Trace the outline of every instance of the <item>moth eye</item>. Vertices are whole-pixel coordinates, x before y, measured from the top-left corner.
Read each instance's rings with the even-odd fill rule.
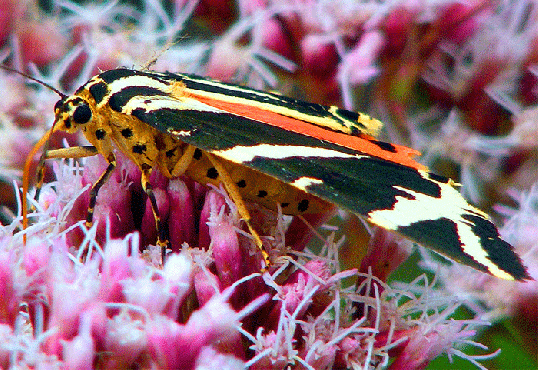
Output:
[[[72,116],[74,123],[79,124],[84,124],[90,121],[92,114],[91,110],[88,105],[84,103],[84,104],[77,106]]]
[[[64,102],[62,99],[58,101],[57,101],[54,107],[54,111],[57,111],[58,110],[63,106]]]

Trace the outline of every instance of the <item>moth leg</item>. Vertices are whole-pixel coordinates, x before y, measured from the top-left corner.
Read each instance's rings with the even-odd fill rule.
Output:
[[[37,176],[36,191],[35,198],[39,199],[40,192],[43,185],[45,173],[45,162],[47,159],[58,158],[79,158],[93,156],[99,153],[94,146],[77,146],[75,147],[63,148],[51,150],[44,151],[39,160],[37,167]],[[36,208],[32,206],[32,210]]]
[[[97,148],[93,146],[75,146],[77,147],[72,147],[49,150],[45,151],[43,156],[42,156],[44,160],[54,158],[79,158],[93,156],[99,153]]]
[[[92,186],[89,197],[89,203],[87,211],[86,223],[86,227],[90,228],[93,223],[93,215],[97,197],[99,191],[102,186],[109,178],[112,172],[116,166],[116,159],[114,154],[111,151],[108,156],[105,158],[109,164],[105,170],[98,179]]]
[[[185,150],[185,151],[180,158],[176,163],[170,173],[171,177],[177,177],[183,175],[191,163],[193,159],[194,153],[196,148],[192,145],[188,145]]]
[[[251,218],[250,214],[236,185],[224,167],[217,158],[207,152],[206,155],[218,173],[229,195],[234,202],[241,216],[246,223],[250,232],[252,235],[256,244],[262,253],[266,268],[271,265],[268,253],[264,250],[263,244],[259,235],[250,222]]]
[[[152,171],[152,167],[147,166],[142,169],[141,180],[141,184],[144,191],[147,195],[150,201],[151,206],[155,221],[157,233],[157,246],[161,247],[162,264],[164,265],[166,253],[166,250],[168,246],[168,242],[161,219],[159,213],[156,198],[149,180],[150,175]]]

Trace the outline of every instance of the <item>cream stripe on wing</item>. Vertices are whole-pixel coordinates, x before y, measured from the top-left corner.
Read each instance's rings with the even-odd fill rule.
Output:
[[[291,183],[291,185],[295,187],[304,191],[306,191],[306,188],[311,186],[314,185],[319,185],[324,184],[322,180],[311,177],[300,177]]]
[[[396,201],[392,209],[384,210],[376,210],[369,212],[367,220],[377,225],[390,230],[396,230],[400,227],[406,227],[424,221],[433,221],[443,218],[448,219],[455,224],[463,252],[487,268],[493,275],[506,279],[512,279],[511,275],[500,269],[490,260],[488,252],[482,247],[480,237],[474,233],[469,222],[461,217],[465,214],[471,214],[488,219],[487,215],[468,204],[458,191],[448,184],[438,183],[441,189],[440,197],[433,197],[397,186],[394,188],[408,193],[411,198],[396,196]]]
[[[126,114],[131,114],[134,109],[144,109],[147,113],[161,109],[182,110],[191,110],[203,112],[219,113],[223,114],[227,112],[221,110],[200,102],[198,100],[190,98],[175,99],[165,96],[153,96],[149,97],[142,96],[138,97],[135,97],[129,100],[122,108],[122,112]]]
[[[212,151],[213,154],[236,163],[243,163],[252,161],[256,157],[261,157],[265,159],[282,159],[294,157],[299,157],[306,158],[310,157],[327,158],[355,158],[357,159],[365,156],[347,154],[339,151],[317,147],[282,145],[258,144],[260,145],[248,146],[235,146],[229,149],[216,151]]]
[[[158,89],[164,91],[169,87],[169,83],[160,82],[159,80],[145,76],[129,76],[120,78],[108,84],[110,95],[118,93],[122,90],[126,88],[139,86],[145,88],[150,87]],[[95,82],[101,82],[100,80]]]

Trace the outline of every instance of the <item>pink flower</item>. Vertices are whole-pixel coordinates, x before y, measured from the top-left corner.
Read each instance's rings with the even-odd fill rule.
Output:
[[[50,289],[48,298],[50,303],[50,315],[48,323],[49,328],[54,328],[55,332],[47,339],[47,351],[52,354],[61,354],[61,340],[69,340],[76,336],[80,318],[82,317],[84,312],[98,296],[99,286],[97,272],[98,265],[93,261],[75,270],[64,251],[58,251],[52,255],[50,266]]]
[[[373,234],[370,240],[366,256],[362,259],[360,271],[364,273],[368,273],[370,268],[372,274],[384,281],[386,281],[389,275],[398,268],[399,265],[407,259],[408,255],[407,251],[399,245],[402,241],[397,239],[398,237],[384,229],[374,227]]]
[[[90,321],[86,317],[81,320],[79,334],[71,340],[63,343],[63,356],[66,366],[71,369],[87,369],[89,370],[93,368],[93,364],[95,347],[90,330]]]
[[[218,277],[206,269],[205,268],[196,273],[194,281],[194,286],[198,299],[200,306],[204,305],[217,293],[221,291],[220,283]]]
[[[452,347],[454,342],[464,342],[476,334],[474,330],[466,330],[462,323],[454,321],[432,326],[425,331],[419,327],[413,330],[395,333],[394,339],[406,336],[408,339],[400,344],[396,349],[399,353],[394,362],[390,364],[390,369],[400,369],[404,370],[425,369],[429,362],[443,353],[461,355],[461,352],[453,350]],[[476,364],[472,357],[467,357],[467,359]]]
[[[202,348],[198,357],[195,365],[196,369],[244,369],[244,361],[232,355],[219,352],[215,350],[211,346],[207,346]]]
[[[64,36],[61,32],[57,19],[53,18],[45,18],[37,20],[28,17],[23,20],[19,19],[17,23],[16,33],[22,52],[22,56],[25,63],[32,62],[39,66],[44,66],[60,58],[67,52],[68,44]]]
[[[186,183],[179,179],[174,179],[169,182],[167,192],[169,199],[169,214],[168,218],[169,238],[171,245],[177,248],[184,243],[191,245],[195,245],[195,235],[194,231],[196,222],[194,211],[193,196]]]
[[[2,298],[0,301],[0,324],[14,325],[18,312],[18,307],[21,301],[21,292],[16,290],[16,277],[15,272],[12,268],[13,260],[14,256],[10,253],[3,250],[0,254],[0,295]]]
[[[215,260],[215,266],[222,287],[229,287],[241,277],[242,267],[242,254],[237,233],[233,224],[223,213],[223,207],[218,213],[212,212],[208,223],[209,227],[209,233],[212,241],[211,246],[213,252],[213,256]]]
[[[101,363],[105,369],[113,369],[129,367],[142,355],[147,351],[148,341],[146,328],[142,320],[143,315],[135,310],[129,311],[128,306],[124,306],[126,307],[106,322],[106,332],[102,346],[104,353]]]
[[[2,3],[2,7],[0,10],[0,42],[4,42],[13,30],[15,22],[22,14],[23,7],[18,1],[14,0],[7,0]]]
[[[373,31],[364,34],[354,48],[344,55],[342,61],[339,66],[337,74],[337,78],[340,84],[343,88],[343,103],[344,107],[352,107],[352,103],[351,98],[348,94],[348,90],[354,85],[366,83],[379,73],[379,69],[375,64],[384,43],[384,39],[381,33]]]
[[[218,193],[214,191],[209,191],[206,195],[202,209],[200,213],[199,231],[199,235],[198,246],[201,248],[209,248],[210,243],[209,220],[212,214],[218,214],[221,210],[225,203],[224,197]]]
[[[324,77],[333,75],[336,70],[339,57],[333,41],[317,35],[308,35],[302,39],[301,48],[304,66],[310,73]]]
[[[165,368],[177,368],[188,369],[193,368],[204,348],[217,342],[219,347],[226,347],[227,343],[236,346],[239,333],[236,330],[241,314],[236,312],[224,301],[227,295],[218,295],[210,300],[199,310],[194,312],[186,324],[182,325],[170,320],[159,317],[148,324],[148,347],[159,365]],[[258,305],[264,301],[259,300],[254,306]]]

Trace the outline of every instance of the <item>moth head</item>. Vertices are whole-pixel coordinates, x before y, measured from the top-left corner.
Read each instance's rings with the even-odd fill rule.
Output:
[[[54,130],[64,131],[70,133],[74,133],[92,120],[93,113],[88,102],[84,99],[78,96],[69,96],[58,101],[55,106],[55,119]]]

